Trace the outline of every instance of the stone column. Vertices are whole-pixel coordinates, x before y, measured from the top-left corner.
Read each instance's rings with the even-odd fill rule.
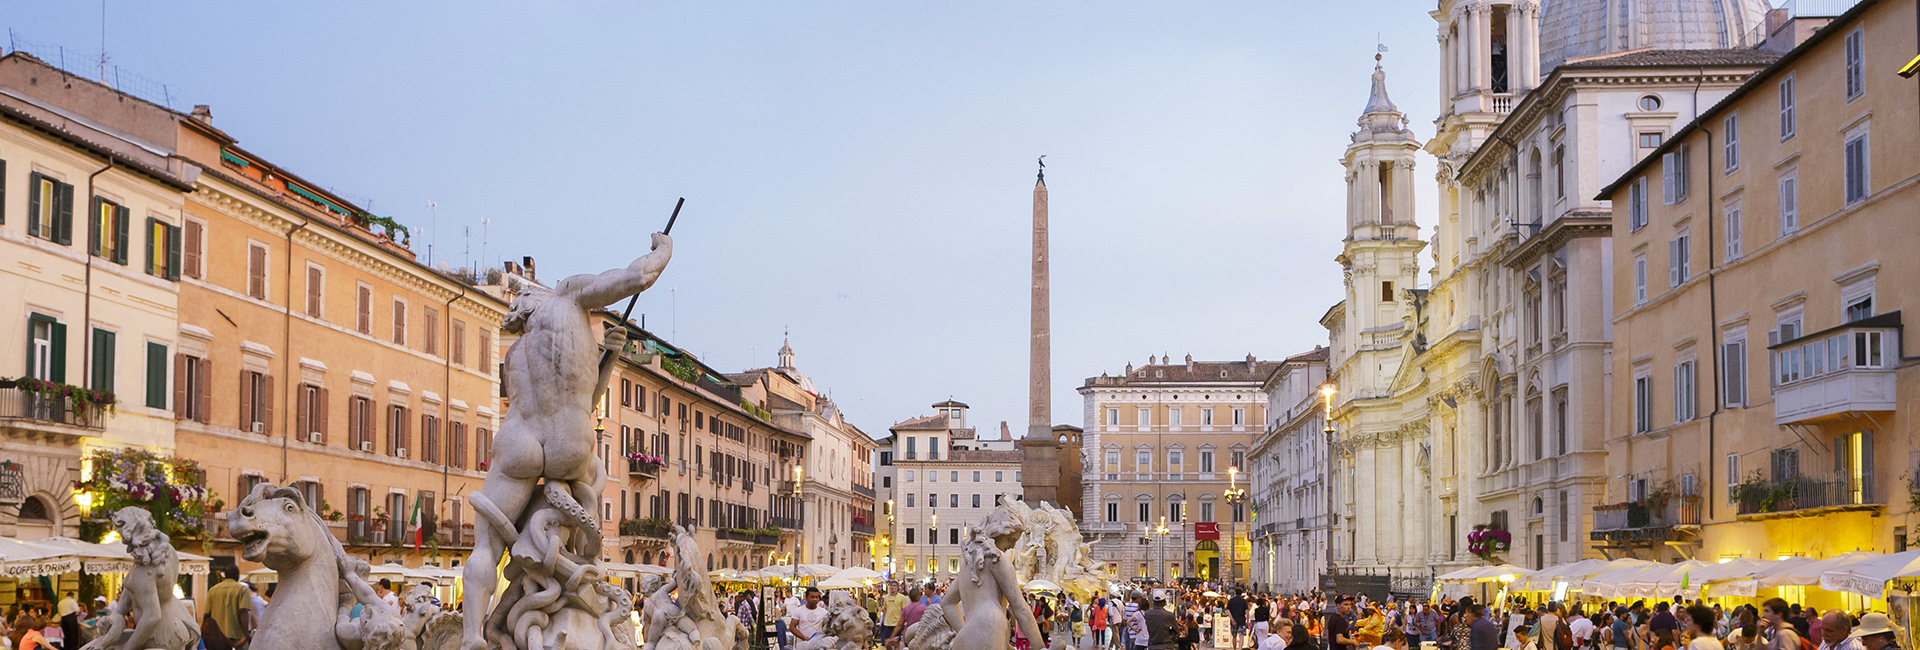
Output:
[[[1475,88],[1489,92],[1491,85],[1491,6],[1483,3],[1476,3],[1473,8],[1475,31],[1475,49],[1473,63]]]

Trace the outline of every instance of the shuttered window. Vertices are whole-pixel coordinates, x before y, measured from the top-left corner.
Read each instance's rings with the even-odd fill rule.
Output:
[[[26,375],[38,379],[60,383],[65,383],[66,339],[66,325],[51,317],[36,313],[29,316],[28,357]]]
[[[309,266],[307,270],[306,287],[306,312],[308,316],[318,319],[323,318],[324,294],[324,268],[317,266]]]
[[[356,331],[362,334],[370,335],[372,326],[371,308],[372,298],[372,290],[369,286],[363,284],[357,285],[356,298]]]
[[[349,403],[348,417],[349,449],[359,451],[371,451],[371,434],[373,427],[371,400],[365,397],[355,396],[350,398]]]
[[[477,428],[475,437],[476,445],[476,467],[480,469],[487,469],[491,460],[492,432],[489,428]]]
[[[395,299],[393,303],[393,325],[392,338],[394,343],[405,346],[407,342],[406,331],[407,318],[406,313],[407,305],[404,300]]]
[[[144,265],[145,272],[149,275],[175,281],[180,280],[182,264],[182,232],[181,228],[149,216],[144,229],[146,235]]]
[[[387,428],[388,432],[386,449],[388,456],[405,457],[407,453],[409,431],[408,408],[394,403],[388,407]]]
[[[114,392],[115,384],[116,333],[100,329],[94,329],[92,333],[92,349],[90,353],[92,358],[91,376],[89,380],[90,388],[97,391]]]
[[[174,357],[174,409],[176,420],[190,420],[204,424],[209,421],[209,410],[211,395],[211,363],[205,359],[177,353]]]
[[[146,377],[145,406],[156,409],[167,409],[169,356],[167,346],[160,343],[148,342],[146,346]]]
[[[179,272],[187,277],[198,279],[204,279],[202,267],[202,262],[204,251],[204,225],[197,221],[187,220],[183,228],[183,235],[181,244],[182,256],[182,264]]]
[[[73,189],[71,185],[36,172],[30,175],[29,181],[28,222],[28,234],[63,245],[71,245],[71,232]]]
[[[476,333],[476,340],[478,361],[476,367],[486,371],[491,371],[493,366],[492,357],[492,336],[483,328]]]
[[[451,330],[449,342],[449,355],[452,363],[462,365],[466,364],[465,322],[455,318],[450,324]]]
[[[428,306],[424,309],[423,328],[423,350],[430,355],[439,354],[439,336],[440,332],[439,323],[439,312],[434,308]]]
[[[127,250],[129,211],[126,207],[100,197],[93,197],[91,205],[92,218],[89,236],[90,250],[91,254],[122,265],[127,264]]]
[[[242,369],[239,374],[241,394],[239,403],[240,409],[239,425],[240,430],[266,434],[273,433],[272,421],[273,399],[273,377],[266,374]]]
[[[327,389],[322,385],[302,383],[297,389],[297,413],[296,432],[300,439],[319,444],[326,444],[329,427],[329,398]]]
[[[248,269],[248,296],[257,299],[263,300],[267,299],[267,275],[268,253],[267,248],[260,244],[251,244],[249,248]]]

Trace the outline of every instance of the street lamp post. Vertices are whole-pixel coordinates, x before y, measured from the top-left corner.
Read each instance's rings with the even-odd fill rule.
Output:
[[[1237,568],[1237,544],[1235,536],[1237,532],[1237,517],[1240,505],[1246,500],[1246,490],[1237,487],[1237,475],[1239,468],[1235,466],[1229,468],[1230,482],[1230,487],[1225,493],[1225,499],[1230,504],[1228,541],[1230,550],[1228,567],[1229,571],[1229,577],[1228,584],[1237,584],[1238,579]]]
[[[792,494],[796,502],[796,524],[804,534],[804,501],[802,497],[803,469],[796,465],[794,469],[794,482]],[[797,585],[798,579],[799,556],[797,552],[804,542],[803,535],[795,535],[796,544],[789,563],[792,565],[793,582]]]
[[[889,553],[887,560],[887,571],[890,577],[896,572],[895,540],[897,536],[896,523],[895,502],[892,498],[887,502],[887,514],[889,521],[888,534],[885,539]]]
[[[1169,530],[1167,526],[1167,520],[1163,514],[1159,523],[1156,527],[1153,532],[1161,537],[1158,546],[1160,570],[1163,584],[1168,582],[1168,578],[1167,569],[1165,561],[1165,541]]]
[[[1333,549],[1332,526],[1335,510],[1333,467],[1335,429],[1331,415],[1332,400],[1336,392],[1335,386],[1330,382],[1321,387],[1320,391],[1324,399],[1323,422],[1327,444],[1325,461],[1326,469],[1323,480],[1326,485],[1327,496],[1326,559],[1326,575],[1322,585],[1323,592],[1331,596],[1335,568]],[[1324,634],[1326,650],[1333,650],[1332,634]]]

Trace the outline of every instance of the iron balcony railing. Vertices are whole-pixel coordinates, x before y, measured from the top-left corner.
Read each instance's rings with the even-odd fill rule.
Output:
[[[1846,473],[1832,479],[1820,479],[1804,475],[1790,479],[1745,483],[1736,488],[1739,505],[1738,514],[1747,515],[1801,511],[1813,509],[1876,505],[1882,502],[1871,488],[1872,476],[1871,471],[1863,471],[1856,474]]]
[[[99,406],[73,408],[67,398],[31,392],[9,385],[0,388],[0,419],[17,419],[69,425],[92,429],[103,429],[106,417],[106,408]]]
[[[1700,496],[1688,495],[1594,506],[1594,532],[1599,533],[1615,531],[1669,528],[1682,525],[1700,525]]]

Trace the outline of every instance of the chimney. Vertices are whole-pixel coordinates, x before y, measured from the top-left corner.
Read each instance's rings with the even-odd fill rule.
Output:
[[[1000,423],[1000,439],[1005,440],[1012,440],[1009,427],[1007,421],[1003,420]]]
[[[524,275],[531,280],[538,281],[536,272],[534,258],[527,256],[523,256],[522,261],[522,266],[524,270]]]
[[[1245,360],[1249,371],[1255,369],[1257,361],[1255,356],[1249,353]]]
[[[202,104],[193,106],[190,114],[190,118],[204,125],[211,126],[211,119],[210,105]]]

